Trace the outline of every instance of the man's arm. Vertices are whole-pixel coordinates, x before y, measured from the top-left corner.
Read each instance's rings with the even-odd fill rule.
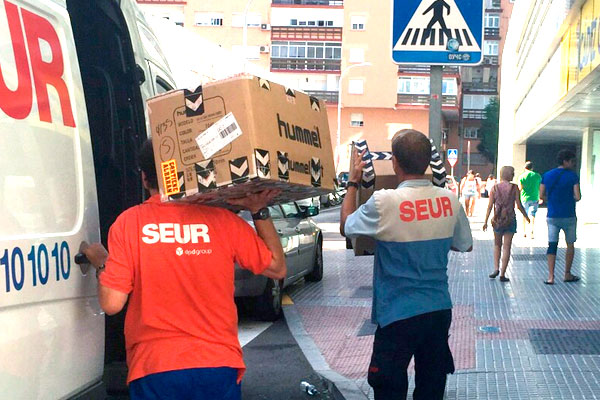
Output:
[[[341,207],[340,222],[340,232],[342,236],[345,236],[345,224],[348,216],[356,211],[356,197],[358,193],[358,189],[355,187],[347,185],[347,192]],[[366,163],[363,161],[363,157],[366,150],[360,153],[354,148],[353,151],[353,163],[350,168],[348,182],[353,182],[357,184],[360,184],[362,177],[362,170]]]
[[[580,184],[578,183],[573,186],[574,194],[574,198],[576,202],[580,201],[581,199],[581,197]]]
[[[261,274],[270,278],[279,280],[285,278],[287,272],[284,252],[279,237],[274,226],[271,218],[264,220],[254,220],[254,224],[258,235],[263,241],[272,254],[271,264]],[[261,209],[266,207],[280,192],[279,190],[266,190],[262,192],[254,194],[248,194],[246,197],[238,199],[229,199],[228,203],[241,206],[247,209],[253,214],[257,213]]]
[[[454,231],[453,240],[451,246],[451,251],[464,252],[471,252],[473,248],[473,242],[472,235],[469,222],[467,218],[463,207],[461,205],[458,210],[459,214],[456,223]]]
[[[128,298],[128,294],[119,291],[102,285],[99,282],[98,287],[98,297],[100,306],[107,315],[112,315],[116,314],[122,310],[126,303]],[[103,268],[105,263],[108,258],[108,252],[101,243],[96,243],[85,246],[82,250],[90,262],[96,269],[98,278],[103,272]]]
[[[541,200],[547,201],[546,196],[546,188],[544,184],[542,184],[544,183],[540,184],[540,188],[539,195]]]

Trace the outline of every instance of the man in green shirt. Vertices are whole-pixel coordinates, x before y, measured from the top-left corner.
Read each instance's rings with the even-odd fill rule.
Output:
[[[536,213],[537,213],[539,201],[539,191],[542,178],[540,174],[532,170],[534,164],[530,161],[525,162],[525,171],[518,177],[519,187],[521,194],[521,201],[530,219],[529,227],[525,218],[523,218],[523,222],[525,230],[524,236],[527,236],[527,232],[530,231],[530,238],[534,239],[534,222]]]

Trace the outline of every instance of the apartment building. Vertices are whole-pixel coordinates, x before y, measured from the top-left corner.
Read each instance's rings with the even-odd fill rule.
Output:
[[[373,151],[389,150],[389,138],[399,129],[412,128],[429,133],[429,67],[418,65],[395,65],[391,59],[391,1],[377,2],[365,0],[232,0],[228,1],[200,0],[177,1],[167,0],[137,0],[144,10],[171,20],[239,54],[275,74],[293,86],[325,100],[328,107],[333,146],[338,142],[338,101],[340,105],[339,126],[339,171],[347,170],[349,163],[349,143],[364,137]],[[494,168],[477,150],[484,108],[492,97],[498,96],[500,58],[504,35],[512,6],[512,0],[486,0],[484,63],[480,66],[467,68],[445,67],[443,78],[443,149],[460,148],[456,175],[466,172],[467,165],[484,176]],[[467,157],[469,146],[472,153]]]

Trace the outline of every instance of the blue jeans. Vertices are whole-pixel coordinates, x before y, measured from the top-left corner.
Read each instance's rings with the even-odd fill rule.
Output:
[[[523,203],[524,208],[528,216],[532,216],[535,217],[538,209],[539,203],[538,201],[527,201]]]
[[[577,238],[576,230],[577,226],[577,217],[571,217],[569,218],[547,218],[548,230],[548,242],[552,243],[555,242],[555,243],[559,241],[559,236],[560,230],[563,230],[565,235],[565,239],[567,243],[574,243]]]
[[[148,375],[129,383],[130,400],[241,400],[241,384],[237,384],[237,377],[238,371],[234,368],[223,367],[219,368],[198,368],[169,371]]]

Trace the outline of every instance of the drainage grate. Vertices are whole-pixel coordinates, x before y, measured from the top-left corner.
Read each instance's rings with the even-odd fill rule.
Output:
[[[477,330],[483,333],[499,333],[501,332],[501,328],[496,326],[480,326]]]
[[[378,325],[372,324],[370,319],[366,319],[363,323],[357,334],[357,336],[370,336],[374,335]]]
[[[600,355],[600,330],[580,330],[558,329],[530,329],[528,332],[530,341],[536,354],[575,354]]]
[[[372,298],[372,294],[373,288],[372,286],[359,286],[350,297],[353,298]]]
[[[546,254],[514,254],[512,255],[513,261],[543,261],[547,258]]]

